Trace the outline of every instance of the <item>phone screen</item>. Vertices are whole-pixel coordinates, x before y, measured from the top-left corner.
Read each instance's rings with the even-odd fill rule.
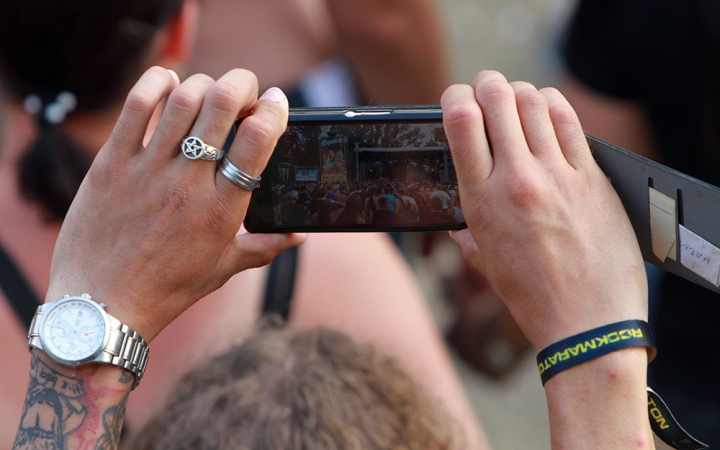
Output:
[[[261,186],[254,192],[245,226],[248,230],[258,232],[316,231],[385,231],[459,229],[465,227],[454,164],[441,121],[437,120],[402,121],[392,120],[362,120],[364,121],[291,122],[279,143],[262,177]]]

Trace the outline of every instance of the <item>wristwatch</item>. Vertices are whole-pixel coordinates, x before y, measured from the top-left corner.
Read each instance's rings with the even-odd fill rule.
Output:
[[[78,297],[66,295],[60,300],[43,304],[38,307],[29,330],[27,344],[29,350],[33,347],[43,351],[56,362],[63,365],[76,366],[93,363],[112,364],[128,370],[135,375],[134,389],[142,378],[147,364],[149,348],[147,343],[139,334],[104,311],[106,305],[95,303],[87,293]]]

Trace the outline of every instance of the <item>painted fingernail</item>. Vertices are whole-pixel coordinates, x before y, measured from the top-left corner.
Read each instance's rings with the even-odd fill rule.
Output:
[[[277,103],[281,103],[285,101],[286,97],[282,90],[276,87],[272,87],[267,90],[261,97],[261,99],[266,99]]]
[[[180,80],[179,77],[175,71],[171,69],[167,69],[173,78],[175,80],[176,84],[180,84]]]

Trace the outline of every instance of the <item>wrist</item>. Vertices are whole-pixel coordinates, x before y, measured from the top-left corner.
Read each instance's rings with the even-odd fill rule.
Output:
[[[538,354],[536,359],[543,384],[556,375],[566,370],[613,352],[632,347],[647,347],[650,361],[656,354],[655,345],[647,322],[639,320],[626,320],[608,324],[570,336],[546,347]]]
[[[147,343],[140,334],[108,313],[105,304],[99,303],[87,294],[76,296],[65,295],[59,300],[40,305],[32,321],[28,334],[27,347],[41,350],[58,365],[74,368],[89,365],[101,364],[115,366],[128,373],[129,377],[134,380],[133,387],[137,387],[143,376],[148,358],[149,349]]]
[[[81,366],[70,366],[58,363],[51,358],[45,351],[33,347],[31,352],[33,369],[41,374],[43,370],[47,370],[55,376],[59,376],[64,377],[68,380],[74,380],[78,384],[86,389],[89,387],[93,389],[101,387],[106,387],[110,389],[107,392],[109,397],[117,396],[121,398],[132,390],[133,383],[135,378],[129,371],[120,367],[106,364],[94,363]],[[52,380],[52,377],[47,377],[48,380]]]
[[[594,448],[599,449],[652,448],[652,436],[647,413],[647,371],[648,357],[646,349],[641,347],[632,347],[607,354],[593,360],[561,372],[546,382],[545,387],[550,415],[553,444],[552,448]],[[558,436],[563,436],[563,442],[554,442]]]

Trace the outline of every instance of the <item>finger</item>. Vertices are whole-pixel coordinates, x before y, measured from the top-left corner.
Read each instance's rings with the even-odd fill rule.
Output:
[[[239,127],[234,141],[230,150],[226,156],[232,164],[250,176],[256,178],[261,175],[280,137],[286,128],[288,119],[288,102],[283,92],[277,88],[269,88],[257,102],[251,114],[242,121]],[[247,200],[249,199],[248,191],[236,185],[218,171],[216,175],[216,185],[224,197],[230,199],[239,197]],[[244,203],[243,210],[247,207]]]
[[[518,112],[528,147],[535,156],[550,162],[565,161],[560,149],[550,117],[548,102],[545,96],[536,89],[532,84],[524,82],[513,82],[511,85],[515,93]]]
[[[571,105],[557,89],[551,88],[544,88],[539,91],[546,97],[548,102],[550,119],[551,119],[560,148],[566,159],[570,165],[577,169],[591,165],[595,165],[594,161],[581,125],[577,115]]]
[[[467,85],[455,85],[448,88],[444,93],[441,100],[441,104],[443,111],[443,123],[454,162],[460,186],[464,188],[476,187],[486,180],[490,175],[493,169],[493,159],[487,139],[483,122],[483,115],[475,97],[473,89]]]
[[[224,75],[219,79],[208,89],[200,112],[188,135],[200,138],[204,143],[218,149],[222,149],[236,118],[244,111],[249,111],[257,101],[258,91],[257,77],[250,71],[239,69],[234,69]],[[213,164],[209,163],[202,165],[207,166],[209,170],[214,170]]]
[[[177,155],[180,150],[180,142],[183,137],[187,136],[203,105],[204,99],[214,80],[207,75],[197,74],[187,79],[175,89],[169,96],[159,123],[147,148],[153,149],[153,156],[171,158]]]
[[[118,120],[108,140],[106,147],[112,149],[114,153],[128,157],[140,152],[143,148],[143,141],[151,118],[159,103],[180,83],[176,73],[160,67],[152,67],[145,72],[129,92]]]
[[[236,236],[233,246],[230,248],[226,262],[227,269],[235,273],[252,268],[261,267],[270,263],[275,257],[288,248],[300,245],[305,241],[305,234],[298,233],[282,234],[257,234],[245,233]]]
[[[525,139],[517,108],[514,90],[502,74],[494,71],[483,71],[478,74],[473,82],[477,100],[483,113],[486,131],[493,154],[494,162],[499,165],[514,163],[523,164],[531,155]]]
[[[451,238],[458,244],[461,250],[463,258],[470,267],[482,273],[484,272],[480,251],[477,243],[471,233],[470,228],[457,231],[451,231],[450,234]]]

